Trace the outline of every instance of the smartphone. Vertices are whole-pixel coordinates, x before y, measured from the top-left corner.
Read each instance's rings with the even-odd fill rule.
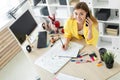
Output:
[[[86,18],[87,20],[87,17],[90,17],[90,15],[91,14],[87,13]],[[85,25],[88,26],[87,24]],[[85,22],[87,23],[87,21]]]

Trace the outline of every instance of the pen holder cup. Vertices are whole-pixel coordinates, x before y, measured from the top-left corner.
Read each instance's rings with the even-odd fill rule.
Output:
[[[107,49],[105,48],[100,48],[99,51],[101,60],[103,61],[102,55],[103,56],[107,51]]]

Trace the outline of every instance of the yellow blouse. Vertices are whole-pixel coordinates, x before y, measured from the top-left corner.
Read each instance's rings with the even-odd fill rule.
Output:
[[[64,35],[66,38],[70,38],[74,37],[78,39],[82,39],[83,37],[78,33],[77,22],[75,19],[69,18],[66,22],[64,26],[64,33],[65,31]],[[92,29],[92,39],[88,40],[87,39],[88,31],[88,27],[86,27],[86,23],[85,21],[83,28],[83,34],[85,38],[85,40],[87,44],[91,44],[95,46],[96,46],[98,39],[99,33],[96,27],[96,23],[93,22]]]

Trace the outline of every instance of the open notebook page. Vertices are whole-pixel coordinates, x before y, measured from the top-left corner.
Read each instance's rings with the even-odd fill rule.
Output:
[[[62,43],[58,40],[56,44],[55,42],[55,45],[51,48],[50,52],[55,53],[56,53],[57,56],[70,57],[77,57],[79,50],[81,50],[84,46],[78,43],[74,42],[70,42],[67,50],[63,50],[62,47]]]

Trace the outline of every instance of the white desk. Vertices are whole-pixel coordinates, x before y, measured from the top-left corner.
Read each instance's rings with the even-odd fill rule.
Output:
[[[105,64],[102,65],[104,66],[98,67],[95,65],[97,64],[99,60],[96,60],[98,61],[95,61],[91,63],[83,63],[77,64],[74,62],[68,62],[58,73],[60,72],[66,74],[81,78],[85,78],[87,80],[106,80],[120,71],[120,65],[116,63],[115,63],[113,68],[111,69],[107,69],[105,66]],[[38,49],[36,48],[37,44],[35,42],[34,47],[34,48],[32,52],[30,53],[26,53],[27,57],[31,60],[34,65],[36,69],[36,70],[40,76],[41,80],[53,80],[53,79],[57,74],[56,75],[49,72],[34,64],[35,60],[37,59],[45,52],[51,48],[49,47],[50,48],[46,48]],[[98,58],[99,59],[100,59],[99,56],[99,54],[97,48],[93,46],[87,45],[86,45],[84,49],[81,51],[86,52],[90,53],[89,54],[93,52],[93,51],[97,54]],[[81,42],[74,39],[73,41],[80,43]],[[85,44],[83,40],[82,39],[81,44]]]

